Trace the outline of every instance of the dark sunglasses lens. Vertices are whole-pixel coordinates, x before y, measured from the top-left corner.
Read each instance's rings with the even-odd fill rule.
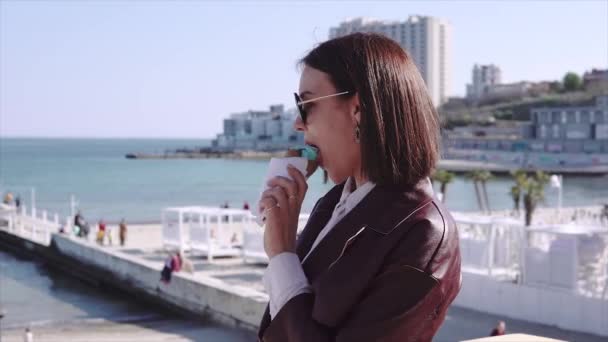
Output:
[[[303,123],[306,123],[306,113],[303,106],[304,105],[298,104],[302,101],[297,93],[294,93],[296,105],[298,109],[299,113]]]

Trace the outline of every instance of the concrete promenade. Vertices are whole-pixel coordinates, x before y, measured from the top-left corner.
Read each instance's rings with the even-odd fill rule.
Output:
[[[133,225],[128,226],[127,244],[123,247],[118,245],[118,226],[109,226],[113,244],[100,246],[94,240],[94,234],[90,234],[90,241],[62,234],[53,234],[50,247],[39,245],[0,231],[0,242],[11,245],[15,248],[28,249],[55,264],[61,264],[66,271],[78,277],[89,277],[101,287],[110,286],[133,294],[135,298],[159,304],[172,310],[182,312],[191,317],[201,317],[252,333],[256,329],[268,299],[262,285],[261,279],[265,268],[264,264],[244,264],[241,258],[217,258],[210,262],[202,255],[186,253],[186,257],[193,262],[194,273],[176,272],[170,284],[164,284],[159,281],[161,268],[168,254],[162,247],[161,224]],[[179,334],[179,331],[189,331],[194,328],[178,323],[164,323],[160,322],[159,326],[176,324],[175,333],[159,332],[150,332],[146,322],[132,323],[129,327],[114,323],[95,323],[94,329],[84,328],[80,330],[70,326],[45,327],[47,339],[36,339],[36,341],[60,341],[62,336],[74,336],[74,340],[92,341],[111,340],[96,336],[142,336],[144,341],[168,340],[173,341],[198,340],[188,333]],[[498,320],[504,317],[479,312],[453,306],[435,341],[453,341],[477,338],[486,336]],[[563,330],[554,327],[511,319],[506,319],[509,332],[522,332],[565,340],[584,341],[598,341],[599,336]],[[8,341],[19,341],[22,330],[6,331]],[[100,335],[89,334],[98,329]]]

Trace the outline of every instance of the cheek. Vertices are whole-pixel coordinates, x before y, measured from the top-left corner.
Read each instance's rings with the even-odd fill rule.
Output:
[[[324,166],[331,172],[337,174],[335,175],[341,178],[343,173],[349,173],[355,160],[358,146],[354,143],[354,139],[349,130],[345,130],[343,126],[339,127],[335,126],[328,126],[323,135],[324,139],[321,142],[323,161]]]

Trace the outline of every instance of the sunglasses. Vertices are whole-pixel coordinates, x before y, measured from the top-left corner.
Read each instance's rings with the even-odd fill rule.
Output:
[[[323,96],[303,101],[297,93],[294,93],[296,105],[298,109],[299,113],[300,116],[303,123],[306,124],[306,120],[308,114],[304,108],[303,104],[309,103],[328,98],[344,95],[349,93],[349,91],[345,91],[343,92],[337,93]]]

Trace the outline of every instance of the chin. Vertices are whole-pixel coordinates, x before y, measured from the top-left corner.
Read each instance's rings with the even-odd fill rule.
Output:
[[[348,179],[348,176],[338,175],[337,175],[333,173],[329,170],[327,170],[328,172],[328,177],[335,185],[340,184],[344,182]]]

